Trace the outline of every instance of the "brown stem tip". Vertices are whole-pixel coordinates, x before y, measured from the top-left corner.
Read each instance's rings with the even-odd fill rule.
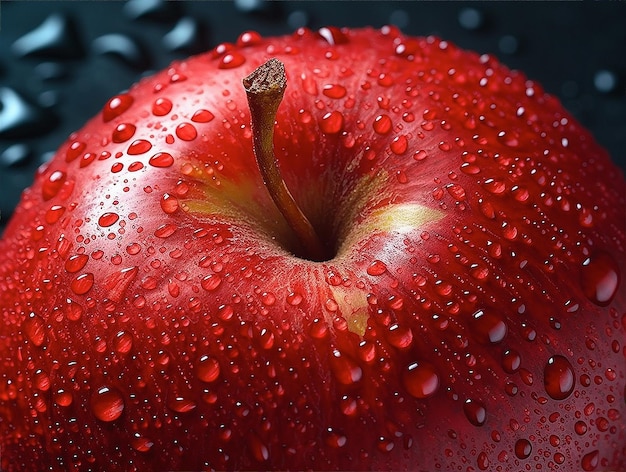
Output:
[[[253,148],[256,160],[266,187],[274,202],[295,234],[308,258],[313,260],[320,261],[327,259],[325,248],[307,217],[302,211],[293,197],[280,173],[279,165],[273,150],[274,125],[278,108],[282,100],[287,84],[285,69],[283,63],[277,59],[270,59],[242,80],[246,93],[251,114],[251,127],[253,135]]]

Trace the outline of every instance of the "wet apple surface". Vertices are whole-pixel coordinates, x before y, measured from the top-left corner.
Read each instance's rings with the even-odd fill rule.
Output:
[[[586,130],[535,82],[503,66],[492,56],[467,52],[439,38],[406,36],[394,27],[351,29],[325,28],[266,38],[250,32],[207,53],[174,64],[110,99],[99,114],[68,138],[25,193],[0,242],[0,435],[3,469],[113,470],[292,469],[522,470],[540,467],[558,470],[618,470],[626,466],[626,300],[621,276],[626,268],[626,186],[622,172]],[[272,57],[284,63],[288,84],[276,116],[272,147],[287,186],[326,246],[327,256],[319,261],[298,249],[299,241],[271,199],[255,162],[250,114],[242,79]]]

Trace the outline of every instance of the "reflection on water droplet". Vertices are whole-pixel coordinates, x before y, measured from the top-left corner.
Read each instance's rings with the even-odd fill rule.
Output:
[[[338,350],[334,350],[331,359],[331,363],[335,376],[339,382],[344,385],[351,385],[361,380],[362,376],[362,369],[356,364],[345,356]]]
[[[120,123],[115,129],[112,134],[112,141],[115,143],[120,143],[124,142],[128,140],[135,134],[136,130],[136,126],[132,124],[128,123]]]
[[[112,387],[102,386],[93,393],[91,400],[91,408],[96,418],[104,422],[111,422],[117,420],[122,414],[125,406],[121,393]]]
[[[525,459],[529,457],[532,451],[532,445],[528,439],[523,438],[517,440],[515,444],[515,452],[516,456],[520,459]]]
[[[106,104],[103,109],[103,118],[104,122],[108,122],[119,116],[128,109],[129,109],[132,104],[134,100],[133,97],[127,94],[121,94],[111,98]]]
[[[391,130],[393,125],[391,119],[388,115],[378,115],[375,119],[373,124],[373,128],[376,133],[383,135],[389,133]]]
[[[483,404],[479,401],[469,399],[464,402],[463,409],[465,414],[467,418],[473,425],[478,426],[482,426],[486,421],[486,410]]]
[[[432,396],[438,389],[440,382],[439,377],[435,369],[431,364],[424,362],[416,362],[409,365],[405,370],[403,374],[403,383],[408,392],[413,396],[420,399]]]
[[[101,215],[98,221],[98,224],[102,227],[109,227],[116,223],[119,219],[119,215],[115,213],[109,212],[108,212]]]
[[[201,284],[202,288],[208,291],[212,291],[217,289],[220,285],[222,281],[221,277],[216,274],[209,274],[202,279]]]
[[[152,144],[148,141],[143,139],[138,139],[131,144],[126,152],[130,155],[138,155],[147,152],[152,148]]]
[[[220,366],[217,360],[207,355],[201,356],[197,365],[196,371],[198,378],[204,382],[209,383],[215,381],[219,377],[220,373]]]
[[[476,340],[481,344],[498,343],[504,339],[508,331],[507,325],[501,318],[501,317],[490,311],[479,310],[473,314],[470,323],[470,328]]]
[[[92,287],[94,283],[94,275],[91,273],[85,273],[80,275],[70,283],[70,287],[74,293],[78,295],[82,295],[88,292]]]
[[[328,84],[323,87],[322,93],[329,98],[338,99],[345,97],[347,92],[346,88],[341,85],[337,84]]]
[[[197,131],[194,125],[190,123],[181,123],[176,128],[175,132],[178,138],[185,141],[190,141],[194,140],[197,136]]]
[[[65,270],[70,273],[74,273],[79,271],[85,266],[88,261],[89,257],[84,254],[78,254],[69,257],[66,261],[65,266]]]
[[[30,313],[26,319],[23,326],[24,333],[31,343],[36,346],[40,346],[44,344],[45,338],[45,325],[43,319],[34,313]]]
[[[386,272],[387,270],[385,263],[379,260],[375,260],[369,265],[367,269],[367,273],[372,276],[379,276]]]
[[[152,113],[156,116],[163,116],[168,114],[172,110],[173,104],[169,99],[165,98],[157,98],[154,102],[152,108]]]
[[[618,291],[621,279],[621,275],[619,267],[615,259],[605,252],[598,252],[584,262],[581,271],[581,284],[583,292],[588,299],[599,306],[608,306]]]
[[[566,398],[573,392],[575,384],[575,377],[573,369],[569,361],[564,356],[556,355],[549,359],[544,369],[544,386],[549,396],[556,400],[562,400]]]
[[[599,450],[593,450],[583,456],[581,463],[582,469],[585,471],[595,471],[599,463]]]
[[[338,111],[334,111],[328,113],[324,115],[320,123],[320,127],[324,133],[331,134],[335,134],[340,132],[343,127],[344,123],[344,119],[343,114]]]
[[[152,156],[149,160],[149,164],[154,167],[162,168],[169,167],[175,162],[171,154],[164,152],[160,152]]]
[[[44,181],[42,185],[42,196],[45,201],[49,200],[56,196],[59,192],[66,180],[66,173],[58,170],[51,173]]]
[[[119,331],[115,336],[112,344],[115,351],[120,354],[127,354],[132,349],[133,343],[133,338],[132,334],[126,331]]]
[[[179,203],[177,198],[166,193],[161,199],[160,204],[163,211],[167,214],[171,214],[177,211],[179,207]]]
[[[194,114],[191,119],[193,122],[202,123],[207,123],[213,120],[214,119],[214,115],[210,111],[203,109],[198,109]]]
[[[231,51],[222,56],[218,65],[218,69],[231,69],[236,68],[242,65],[246,62],[246,58],[241,54],[235,51]]]

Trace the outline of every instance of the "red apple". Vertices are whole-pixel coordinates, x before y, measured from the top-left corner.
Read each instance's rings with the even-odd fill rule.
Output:
[[[100,113],[65,142],[26,192],[0,243],[0,457],[3,471],[27,470],[384,469],[423,471],[620,470],[626,469],[626,296],[621,275],[626,269],[626,184],[622,173],[588,133],[540,85],[498,63],[493,57],[467,52],[436,38],[406,37],[393,27],[380,30],[327,28],[268,39],[250,32],[207,53],[176,63],[108,101]],[[256,118],[271,123],[253,125],[242,80],[271,57],[284,63],[288,82],[284,98],[250,101]],[[300,211],[313,230],[312,243],[277,208],[279,186],[294,197],[286,211]],[[278,160],[280,172],[273,188],[262,162],[267,188],[255,161],[255,153]]]

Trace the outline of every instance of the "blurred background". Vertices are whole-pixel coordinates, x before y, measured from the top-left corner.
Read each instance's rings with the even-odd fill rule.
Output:
[[[127,1],[5,1],[0,6],[0,233],[17,204],[21,191],[30,184],[37,167],[48,159],[67,136],[100,110],[109,97],[126,89],[142,76],[166,67],[170,62],[211,48],[222,42],[234,42],[242,31],[255,30],[264,35],[285,34],[305,25],[313,29],[326,25],[355,26],[394,24],[407,34],[440,36],[464,48],[495,55],[509,67],[524,71],[529,78],[540,82],[549,93],[558,96],[571,113],[590,130],[622,168],[626,170],[626,2],[424,2],[402,1],[286,1],[272,2],[263,0],[193,1],[131,0]]]

